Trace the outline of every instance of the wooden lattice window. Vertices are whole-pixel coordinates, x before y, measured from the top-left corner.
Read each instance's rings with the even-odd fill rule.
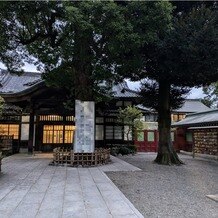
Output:
[[[73,138],[74,134],[75,126],[72,126],[68,125],[66,126],[65,127],[65,139],[64,143],[73,143]]]
[[[55,115],[40,115],[39,118],[40,121],[63,121],[63,116]]]
[[[0,134],[2,135],[6,135],[10,136],[9,135],[13,136],[13,139],[18,139],[19,137],[19,125],[17,124],[0,124]]]
[[[68,143],[72,143],[73,141],[73,136],[75,128],[75,126],[65,125],[67,126],[61,125],[44,125],[43,130],[43,144],[57,144]]]
[[[74,116],[66,116],[66,121],[74,121]]]
[[[124,127],[120,126],[106,126],[106,135],[105,133],[106,139],[122,139],[123,137],[123,133],[122,128]]]

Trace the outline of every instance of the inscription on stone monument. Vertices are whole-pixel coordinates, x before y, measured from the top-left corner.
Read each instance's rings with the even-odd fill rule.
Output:
[[[76,127],[75,138],[74,151],[77,152],[94,152],[94,137],[95,131],[94,133],[95,121],[95,103],[92,101],[84,101],[76,100],[75,103],[75,119],[76,117],[75,123]]]

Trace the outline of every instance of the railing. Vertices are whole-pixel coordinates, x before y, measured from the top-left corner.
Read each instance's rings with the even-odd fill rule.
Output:
[[[101,148],[97,149],[92,153],[84,153],[86,152],[80,153],[76,153],[72,150],[58,147],[53,150],[53,159],[52,164],[57,165],[61,164],[66,164],[70,166],[94,166],[106,164],[110,161],[110,149],[105,149]]]

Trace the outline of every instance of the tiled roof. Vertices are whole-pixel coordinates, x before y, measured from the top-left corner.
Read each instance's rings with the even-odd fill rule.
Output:
[[[175,112],[186,113],[201,112],[210,110],[210,108],[205,105],[198,99],[186,99],[182,107],[176,110],[175,111]]]
[[[139,97],[138,93],[137,95],[137,92],[134,91],[129,89],[127,84],[128,83],[125,82],[121,83],[117,85],[113,86],[112,91],[114,97],[125,98],[132,98]]]
[[[172,111],[175,112],[188,114],[189,113],[193,113],[202,112],[210,110],[210,108],[205,105],[198,99],[186,99],[182,107],[178,109]],[[146,113],[146,111],[150,112],[154,111],[153,109],[146,107],[145,107],[142,105],[137,105],[137,107],[143,111],[145,111]]]
[[[153,109],[148,107],[146,107],[141,104],[140,104],[136,106],[137,108],[144,112],[150,112],[148,113],[153,112],[157,112]]]
[[[10,95],[17,94],[30,90],[37,85],[43,83],[43,81],[40,73],[30,72],[24,72],[22,75],[12,74],[5,70],[0,70],[0,94],[3,95]],[[114,97],[120,98],[130,98],[139,97],[139,95],[134,91],[129,89],[126,82],[124,82],[117,85],[114,85],[112,89],[112,93]]]
[[[14,74],[12,74],[5,70],[1,70],[0,68],[0,94],[10,94],[21,93],[29,89],[38,84],[43,82],[43,80],[41,78],[41,74],[39,73],[29,72],[25,72],[20,75]]]
[[[172,125],[173,127],[180,126],[195,126],[207,124],[214,124],[218,123],[218,109],[214,109],[216,110],[211,110],[203,112],[198,113],[188,114],[185,119],[180,121],[173,124]]]

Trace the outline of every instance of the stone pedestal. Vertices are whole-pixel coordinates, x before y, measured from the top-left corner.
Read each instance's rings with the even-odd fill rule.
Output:
[[[95,102],[91,101],[85,101],[75,100],[75,122],[76,128],[75,135],[74,152],[82,153],[83,152],[94,152],[95,147],[94,142],[95,144],[95,137],[94,139],[95,133]]]

